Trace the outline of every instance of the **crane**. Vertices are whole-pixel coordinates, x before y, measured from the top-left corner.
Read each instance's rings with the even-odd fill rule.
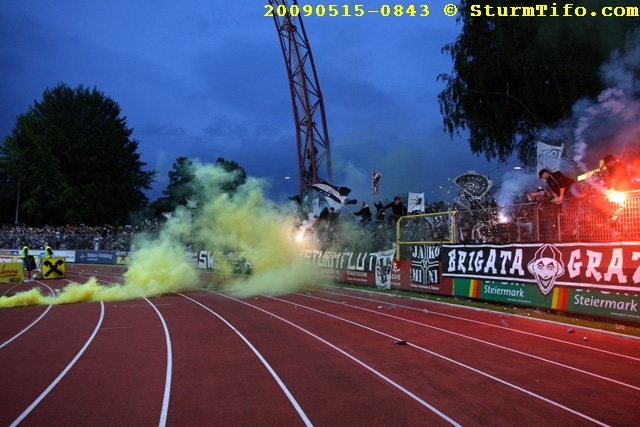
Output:
[[[285,0],[269,0],[269,4],[273,7],[273,16],[279,37],[288,75],[296,132],[297,154],[299,177],[299,196],[309,192],[309,185],[323,181],[332,182],[330,147],[326,122],[323,99],[310,47],[300,15],[292,16],[290,7]],[[326,178],[321,178],[324,166],[326,166]],[[292,4],[298,8],[297,1],[293,0]]]

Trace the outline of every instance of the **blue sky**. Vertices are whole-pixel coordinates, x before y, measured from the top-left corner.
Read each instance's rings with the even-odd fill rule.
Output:
[[[168,183],[167,173],[176,159],[181,156],[213,163],[220,157],[237,162],[250,174],[278,184],[280,198],[297,193],[297,168],[295,134],[287,76],[273,18],[264,17],[266,1],[234,2],[194,0],[186,2],[163,0],[113,1],[77,0],[2,0],[0,6],[0,139],[10,134],[17,116],[42,99],[43,91],[63,82],[72,87],[95,87],[120,105],[148,169],[159,170],[158,179],[148,197],[155,200]],[[438,74],[451,71],[451,59],[440,52],[444,45],[454,41],[461,30],[454,19],[443,15],[444,1],[431,1],[429,17],[384,17],[372,13],[361,17],[303,17],[323,93],[332,154],[334,184],[353,188],[351,197],[370,201],[371,169],[383,172],[380,190],[385,199],[400,193],[425,191],[427,201],[450,200],[459,192],[449,180],[469,170],[485,173],[498,184],[503,173],[514,167],[472,155],[465,138],[450,139],[444,132],[437,97],[444,86],[435,80]],[[376,9],[385,2],[365,2],[365,9]],[[269,195],[275,198],[276,184]]]

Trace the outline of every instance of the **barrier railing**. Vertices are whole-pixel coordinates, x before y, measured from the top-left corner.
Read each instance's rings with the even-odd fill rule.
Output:
[[[407,216],[399,219],[397,229],[398,259],[407,259],[411,245],[418,244],[458,243],[475,244],[489,243],[496,244],[504,244],[520,242],[598,242],[621,241],[640,241],[640,191],[622,193],[623,198],[616,199],[607,195],[592,196],[582,199],[566,199],[560,205],[552,202],[540,203],[534,202],[510,206],[452,212]]]
[[[411,255],[412,245],[421,244],[430,244],[455,243],[455,211],[444,212],[406,216],[399,218],[396,226],[397,240],[397,246],[396,259],[409,259]]]

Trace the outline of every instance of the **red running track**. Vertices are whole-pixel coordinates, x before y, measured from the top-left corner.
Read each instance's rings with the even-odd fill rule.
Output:
[[[576,327],[572,334],[565,325],[432,302],[335,287],[318,287],[281,297],[261,296],[238,300],[210,290],[120,302],[0,309],[0,425],[41,426],[45,425],[202,426],[430,426],[451,425],[474,426],[505,426],[636,425],[640,417],[640,340]],[[41,285],[46,293],[60,289],[71,280],[83,283],[90,275],[107,284],[119,280],[124,270],[119,267],[68,265],[68,280],[36,281],[23,284],[10,293]],[[398,340],[406,340],[406,345],[393,344]]]

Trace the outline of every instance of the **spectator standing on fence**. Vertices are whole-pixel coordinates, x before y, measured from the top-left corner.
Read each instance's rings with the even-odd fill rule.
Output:
[[[327,221],[328,221],[329,217],[329,211],[328,207],[325,206],[320,213],[318,218],[320,222]]]
[[[631,182],[627,169],[627,165],[620,161],[617,157],[612,154],[608,154],[603,159],[604,166],[606,167],[606,173],[604,177],[606,187],[610,190],[621,191],[627,191],[632,189]]]
[[[329,211],[329,215],[327,220],[330,228],[334,228],[338,226],[338,224],[340,212],[335,211],[335,207],[331,207]]]
[[[583,198],[589,195],[581,189],[577,182],[573,179],[568,177],[559,171],[551,172],[546,169],[541,169],[539,172],[539,178],[545,180],[554,197],[552,201],[557,204],[561,204],[565,197]]]
[[[392,213],[387,216],[387,223],[390,227],[393,222],[398,220],[401,216],[407,215],[407,209],[401,201],[400,197],[396,196],[393,202],[383,207],[383,211],[389,208],[392,208]]]
[[[363,201],[362,203],[361,201],[361,209],[353,214],[357,217],[361,217],[361,218],[360,222],[363,227],[372,221],[372,214],[368,205]]]
[[[368,205],[363,201],[361,204],[361,209],[353,214],[357,217],[361,217],[361,222],[362,227],[368,226],[371,233],[374,234],[377,226],[380,222],[379,218],[374,219],[371,211]]]

